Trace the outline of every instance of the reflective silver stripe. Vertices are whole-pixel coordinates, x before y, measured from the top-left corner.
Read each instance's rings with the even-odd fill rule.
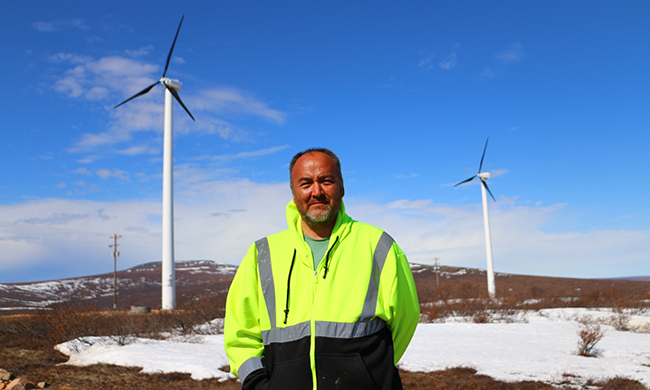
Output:
[[[283,328],[274,327],[268,331],[262,331],[262,336],[264,345],[268,345],[272,343],[283,343],[295,341],[310,336],[310,322],[306,321],[298,324]]]
[[[374,319],[371,321],[362,321],[355,323],[342,323],[319,321],[316,322],[316,336],[319,337],[342,338],[358,338],[368,336],[377,333],[386,326],[385,322],[380,319]]]
[[[392,237],[385,232],[383,232],[374,251],[372,270],[367,293],[359,320],[362,321],[368,321],[374,317],[377,303],[380,280],[381,275],[385,261],[394,241]]]
[[[271,328],[276,328],[276,317],[275,294],[273,275],[271,263],[271,256],[269,248],[268,240],[266,237],[255,242],[258,254],[258,265],[260,281],[268,312],[271,326]]]
[[[271,328],[269,331],[262,331],[262,336],[264,345],[268,345],[272,343],[282,343],[294,341],[310,335],[310,325],[309,321],[282,328],[277,328],[276,317],[276,308],[274,282],[268,241],[267,237],[256,241],[256,245],[258,254],[258,266],[261,285],[268,312]]]
[[[386,259],[394,241],[392,237],[383,232],[378,242],[373,255],[373,261],[370,279],[366,296],[361,314],[357,323],[344,323],[317,321],[316,326],[317,337],[345,338],[357,338],[367,336],[376,333],[386,326],[385,321],[378,319],[374,319],[378,297],[380,278]],[[310,321],[278,329],[276,322],[276,310],[275,293],[270,251],[267,237],[256,241],[260,281],[270,320],[271,329],[267,331],[262,331],[263,345],[268,345],[272,343],[284,343],[298,340],[311,335]]]
[[[248,375],[254,371],[259,369],[266,368],[266,362],[264,356],[260,357],[253,357],[246,360],[239,368],[237,372],[239,378],[242,384],[245,380]]]

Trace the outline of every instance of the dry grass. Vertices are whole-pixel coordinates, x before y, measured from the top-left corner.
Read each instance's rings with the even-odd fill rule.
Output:
[[[68,359],[53,348],[56,344],[88,335],[121,337],[126,342],[133,336],[156,337],[160,332],[172,330],[186,334],[206,332],[199,326],[214,318],[223,317],[223,297],[188,297],[179,302],[179,310],[172,312],[156,312],[136,315],[125,312],[101,312],[87,305],[73,304],[61,305],[35,315],[19,316],[0,316],[0,366],[20,377],[35,382],[48,381],[53,389],[69,388],[74,390],[91,389],[123,389],[136,388],[140,390],[159,389],[241,389],[240,382],[233,380],[221,382],[215,379],[195,381],[187,374],[178,373],[164,374],[140,374],[140,368],[115,366],[102,364],[85,367],[59,365]],[[518,313],[545,307],[613,307],[613,313],[618,313],[623,329],[626,310],[648,310],[648,304],[643,293],[635,285],[633,289],[618,289],[610,285],[594,284],[591,289],[581,286],[578,294],[568,301],[564,298],[571,295],[555,295],[547,284],[518,285],[510,278],[510,285],[500,282],[504,289],[527,289],[525,294],[502,294],[503,299],[493,301],[486,298],[483,279],[466,278],[462,283],[436,285],[435,277],[426,279],[421,273],[416,275],[423,316],[431,322],[451,315],[463,315],[475,322],[516,321]],[[487,389],[538,390],[575,388],[569,382],[552,385],[534,381],[504,382],[479,374],[474,369],[458,367],[429,373],[400,371],[406,390],[443,389]],[[602,382],[589,381],[583,388],[594,390],[649,390],[638,382],[623,378],[613,378]]]

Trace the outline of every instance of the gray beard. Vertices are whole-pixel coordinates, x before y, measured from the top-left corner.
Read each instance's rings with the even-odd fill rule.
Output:
[[[332,222],[336,220],[338,212],[338,210],[334,210],[331,206],[327,211],[319,215],[314,215],[309,211],[302,215],[303,220],[307,223],[307,225],[311,227],[327,225]]]

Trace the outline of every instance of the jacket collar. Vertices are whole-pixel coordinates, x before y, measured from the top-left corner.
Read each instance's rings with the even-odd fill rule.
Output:
[[[286,207],[286,217],[289,229],[292,235],[302,248],[307,249],[308,246],[304,239],[301,217],[293,200],[291,200]],[[330,243],[335,242],[338,236],[340,241],[348,234],[349,234],[353,220],[346,214],[344,201],[342,201],[340,209],[337,216],[337,220],[330,237]]]

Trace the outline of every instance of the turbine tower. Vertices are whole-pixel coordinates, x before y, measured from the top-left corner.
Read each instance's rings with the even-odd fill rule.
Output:
[[[487,138],[477,175],[471,177],[455,185],[454,187],[471,181],[478,176],[481,182],[482,198],[483,214],[485,235],[487,263],[487,279],[488,291],[490,298],[494,299],[496,294],[495,291],[495,281],[492,256],[492,251],[490,231],[487,193],[489,193],[493,200],[496,201],[493,195],[489,189],[486,182],[490,177],[490,172],[481,172],[483,162],[489,138]]]
[[[163,175],[162,240],[162,310],[174,310],[176,301],[175,282],[173,209],[173,98],[175,98],[193,120],[194,118],[178,94],[182,85],[179,81],[170,79],[166,75],[172,55],[181,27],[184,18],[183,14],[166,61],[165,67],[161,79],[114,107],[116,108],[134,99],[147,93],[160,83],[165,89],[164,122]]]

